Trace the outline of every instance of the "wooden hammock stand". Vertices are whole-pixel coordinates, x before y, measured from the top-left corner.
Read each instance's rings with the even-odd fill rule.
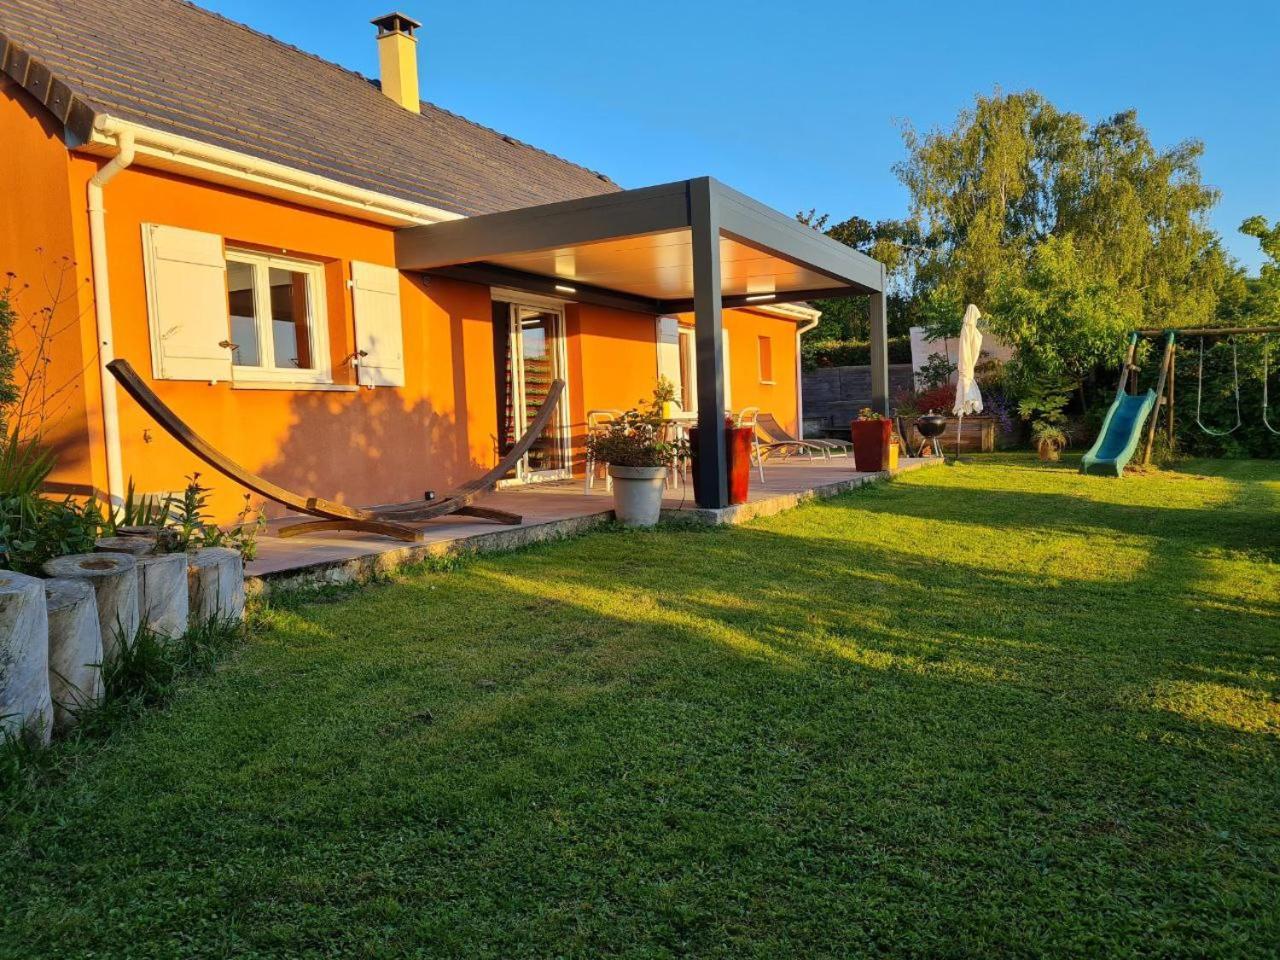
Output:
[[[449,515],[472,517],[517,526],[524,520],[520,515],[475,505],[475,501],[495,491],[497,483],[509,474],[546,429],[562,396],[566,383],[558,379],[551,384],[546,400],[524,434],[495,467],[482,476],[461,486],[442,499],[416,501],[371,508],[352,507],[315,497],[303,497],[253,473],[228,458],[199,436],[150,389],[126,360],[115,359],[106,366],[125,391],[169,434],[197,457],[238,484],[296,512],[320,518],[282,527],[277,533],[281,538],[330,531],[355,531],[373,533],[408,542],[421,540],[421,531],[410,525]]]

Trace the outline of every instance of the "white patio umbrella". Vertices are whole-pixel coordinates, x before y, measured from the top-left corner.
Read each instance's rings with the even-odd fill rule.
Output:
[[[975,305],[969,304],[966,309],[959,338],[957,365],[956,397],[952,412],[960,417],[957,435],[957,460],[959,456],[960,442],[964,415],[980,413],[983,409],[983,400],[975,379],[975,367],[980,355],[982,343],[982,336],[977,326],[981,313]]]

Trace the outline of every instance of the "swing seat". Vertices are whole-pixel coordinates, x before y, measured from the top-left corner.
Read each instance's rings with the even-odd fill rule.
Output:
[[[1120,477],[1135,453],[1141,437],[1142,427],[1156,405],[1157,395],[1154,390],[1149,390],[1144,394],[1136,395],[1122,394],[1113,403],[1107,414],[1096,442],[1084,456],[1081,463],[1081,473]]]

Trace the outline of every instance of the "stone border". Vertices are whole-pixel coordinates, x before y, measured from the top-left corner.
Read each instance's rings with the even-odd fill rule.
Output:
[[[386,550],[356,557],[320,561],[294,568],[246,578],[246,592],[251,596],[261,596],[276,590],[294,590],[359,583],[387,576],[403,567],[428,560],[508,551],[529,545],[570,537],[613,522],[612,509],[598,513],[533,524],[429,543],[392,546]]]
[[[782,494],[721,509],[688,508],[680,510],[663,510],[662,520],[685,520],[712,526],[741,524],[757,518],[770,516],[787,511],[809,501],[830,498],[868,484],[890,479],[900,474],[939,464],[943,461],[937,458],[928,458],[893,471],[865,474],[820,485],[797,493]]]
[[[245,578],[246,592],[252,596],[262,596],[277,590],[292,591],[359,583],[388,576],[403,567],[428,560],[502,552],[534,544],[569,538],[613,522],[613,510],[428,543],[394,546],[380,552],[356,557],[317,561],[303,566]],[[861,475],[824,484],[796,493],[782,494],[718,510],[698,508],[663,509],[661,521],[693,523],[711,526],[737,525],[759,517],[775,515],[809,501],[829,498],[870,483],[890,479],[898,474],[940,464],[942,460],[925,460],[891,471]]]

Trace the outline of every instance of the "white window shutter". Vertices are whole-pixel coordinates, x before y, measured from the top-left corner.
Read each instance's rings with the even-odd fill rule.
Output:
[[[402,387],[406,384],[405,373],[399,272],[395,268],[354,261],[352,267],[356,344],[359,353],[358,381],[361,385]]]
[[[681,396],[683,387],[681,373],[679,323],[675,317],[658,317],[656,321],[658,376],[664,377],[674,385],[677,398]]]
[[[144,261],[153,359],[153,375],[158,379],[217,381],[231,379],[232,353],[228,346],[229,320],[225,261],[222,236],[162,225],[143,224]]]

